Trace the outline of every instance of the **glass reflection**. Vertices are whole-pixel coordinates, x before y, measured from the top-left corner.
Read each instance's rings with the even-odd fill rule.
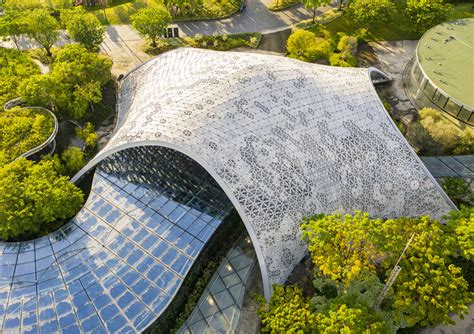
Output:
[[[112,155],[97,166],[90,195],[84,207],[75,218],[57,231],[46,237],[23,243],[0,243],[0,332],[53,332],[57,331],[89,333],[142,331],[158,317],[173,297],[197,256],[231,208],[231,204],[217,184],[203,168],[182,154],[169,149],[156,147],[139,147],[125,150]]]

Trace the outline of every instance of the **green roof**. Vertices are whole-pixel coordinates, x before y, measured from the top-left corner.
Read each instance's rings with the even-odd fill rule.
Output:
[[[433,82],[435,86],[442,90],[451,97],[457,100],[462,104],[474,108],[474,18],[467,18],[443,23],[431,29],[424,34],[418,43],[417,52],[418,60],[426,76]]]

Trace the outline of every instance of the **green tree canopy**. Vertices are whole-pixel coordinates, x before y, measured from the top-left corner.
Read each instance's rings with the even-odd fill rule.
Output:
[[[171,21],[171,16],[167,8],[162,5],[156,5],[158,6],[144,8],[139,10],[138,12],[131,17],[132,27],[137,30],[139,34],[150,39],[152,47],[156,47],[156,39],[160,37],[163,33],[165,29]]]
[[[61,161],[62,159],[65,169],[65,173],[72,176],[76,173],[86,164],[85,159],[84,152],[80,148],[76,147],[70,147],[63,152],[61,156]]]
[[[97,51],[104,38],[105,28],[100,23],[96,16],[85,11],[84,9],[80,8],[80,10],[76,9],[72,10],[65,10],[61,12],[61,22],[66,28],[70,36],[77,42],[84,46],[89,51]]]
[[[395,6],[391,0],[352,0],[349,5],[349,12],[352,17],[360,24],[368,27],[376,23],[387,22],[390,18],[393,13],[396,9]]]
[[[18,96],[17,91],[18,87],[22,81],[26,80],[33,75],[41,73],[38,67],[31,59],[28,58],[26,54],[17,50],[5,48],[0,48],[0,111],[3,110],[4,103]]]
[[[80,45],[75,44],[66,46],[61,50],[57,54],[50,73],[45,75],[32,76],[29,80],[25,80],[19,87],[19,92],[23,100],[27,103],[33,105],[39,105],[51,108],[56,114],[65,114],[77,119],[84,117],[91,103],[96,103],[100,101],[102,97],[102,93],[101,88],[110,81],[111,75],[110,71],[112,63],[107,57],[90,52]]]
[[[414,232],[414,238],[399,265],[403,268],[392,286],[393,294],[393,309],[403,315],[408,326],[435,324],[440,322],[451,323],[450,314],[464,314],[467,309],[466,305],[473,297],[468,291],[467,283],[461,273],[461,269],[453,264],[453,257],[457,256],[456,250],[462,247],[453,247],[461,240],[466,240],[465,232],[461,233],[459,239],[439,222],[428,217],[388,219],[384,221],[379,219],[372,219],[366,214],[356,212],[354,216],[346,215],[343,220],[340,215],[316,216],[305,221],[302,226],[304,240],[308,241],[308,247],[314,263],[322,273],[332,279],[343,283],[347,286],[353,279],[363,279],[375,274],[388,276],[410,238]]]
[[[462,205],[467,205],[474,208],[474,193],[471,189],[470,185],[465,181],[461,178],[454,178],[450,177],[445,179],[441,184],[442,188],[458,208]]]
[[[453,5],[447,4],[442,0],[406,0],[406,15],[410,21],[414,24],[415,30],[417,33],[425,31],[434,26],[444,21],[446,21],[449,16],[453,10]]]
[[[470,261],[474,261],[474,207],[462,206],[459,211],[453,211],[446,217],[448,230],[455,235],[456,241],[454,245],[457,254]]]
[[[10,162],[22,154],[44,142],[51,134],[54,128],[54,121],[52,116],[48,113],[37,109],[21,108],[17,107],[10,110],[0,111],[0,153],[0,167]]]
[[[17,49],[19,49],[18,40],[19,37],[27,32],[27,27],[24,20],[24,14],[20,11],[12,9],[7,11],[2,15],[0,17],[0,36],[5,37],[11,37]]]
[[[332,52],[333,48],[330,42],[322,38],[314,36],[316,35],[310,31],[298,29],[289,36],[287,43],[287,50],[289,54],[289,57],[299,59],[305,61],[314,61],[320,58],[328,58]]]
[[[370,219],[369,215],[358,212],[353,216],[347,215],[343,218],[339,215],[318,215],[305,220],[301,227],[303,232],[303,238],[308,244],[308,248],[312,258],[314,265],[318,267],[324,275],[335,281],[339,281],[346,284],[355,278],[360,279],[368,277],[374,273],[378,262],[383,258],[384,254],[377,246],[377,238],[378,230],[384,222],[379,219]]]
[[[43,47],[46,52],[47,56],[52,56],[51,52],[51,48],[58,39],[59,37],[59,25],[55,18],[51,16],[48,10],[44,9],[37,9],[29,12],[24,19],[26,27],[26,34],[35,41]]]
[[[306,9],[312,10],[312,20],[313,24],[315,22],[316,10],[320,7],[324,5],[327,5],[331,3],[331,0],[302,0],[303,3]]]
[[[309,330],[314,326],[315,316],[308,299],[303,297],[301,289],[296,286],[286,286],[274,285],[272,295],[268,306],[264,300],[260,300],[262,307],[256,311],[262,322],[262,333],[302,333]]]
[[[372,310],[366,307],[349,307],[345,304],[333,303],[328,312],[317,314],[315,322],[315,333],[328,334],[344,333],[385,334],[391,333],[382,319],[378,318]]]
[[[36,164],[23,158],[21,158],[0,168],[0,217],[0,238],[7,240],[19,238],[32,238],[46,233],[58,227],[55,223],[58,219],[63,220],[71,218],[83,204],[83,193],[65,177],[58,176],[51,161],[43,161]]]

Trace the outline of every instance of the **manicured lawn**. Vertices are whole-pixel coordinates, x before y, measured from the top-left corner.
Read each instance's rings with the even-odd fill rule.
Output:
[[[272,4],[268,8],[269,10],[276,11],[285,9],[293,6],[302,2],[299,0],[273,0]]]
[[[140,9],[149,6],[163,3],[159,0],[115,0],[113,4],[109,5],[105,10],[105,16],[104,11],[99,5],[85,8],[90,11],[105,25],[110,24],[110,25],[129,24],[130,22],[130,16],[134,14]],[[195,15],[191,16],[191,14],[185,10],[178,10],[176,21],[200,20],[221,18],[229,16],[237,12],[240,6],[240,0],[203,0],[202,4],[198,5]]]
[[[419,39],[422,34],[416,34],[413,29],[413,25],[409,21],[404,15],[403,8],[402,10],[399,5],[397,12],[389,23],[385,23],[377,24],[371,27],[367,35],[364,39],[367,41],[390,40]],[[343,32],[349,35],[353,35],[360,27],[355,21],[351,19],[349,15],[345,14],[339,18],[327,24],[323,27],[317,27],[308,29],[318,35],[331,35],[339,32]],[[456,5],[451,19],[455,19],[467,17],[474,17],[473,3],[461,3]]]

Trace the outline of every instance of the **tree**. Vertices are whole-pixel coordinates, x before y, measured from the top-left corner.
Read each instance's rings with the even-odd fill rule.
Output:
[[[10,162],[29,150],[43,143],[51,134],[54,128],[54,121],[51,115],[40,110],[35,109],[15,107],[9,110],[0,111],[0,152],[2,152],[0,162],[0,167]]]
[[[390,219],[385,221],[381,230],[383,242],[382,242],[386,257],[380,266],[387,272],[392,269],[411,235],[415,233],[414,238],[407,250],[403,259],[400,263],[401,271],[392,287],[394,298],[393,308],[403,314],[408,326],[419,324],[423,326],[443,322],[447,324],[453,323],[449,314],[466,314],[468,309],[466,305],[473,299],[473,294],[468,292],[468,285],[461,273],[461,269],[452,263],[452,259],[456,254],[456,238],[452,233],[448,233],[442,224],[425,216],[415,219],[406,218]]]
[[[4,48],[0,48],[0,76],[1,80],[0,89],[0,110],[2,109],[5,102],[18,96],[17,91],[19,84],[33,75],[40,73],[38,66],[28,57],[26,53],[14,49]]]
[[[306,9],[312,10],[312,22],[315,23],[316,12],[317,8],[318,8],[324,5],[329,5],[327,4],[331,3],[331,0],[303,0],[303,3]]]
[[[330,43],[326,40],[322,38],[316,37],[314,33],[306,30],[297,30],[289,36],[287,43],[287,50],[290,57],[306,61],[314,61],[320,58],[328,58],[331,53],[332,53],[333,49]]]
[[[80,148],[76,147],[70,147],[63,152],[61,156],[61,160],[62,160],[64,165],[66,174],[72,176],[76,173],[85,165],[85,161],[84,152]]]
[[[361,25],[365,25],[367,28],[376,23],[383,22],[387,22],[390,18],[392,14],[396,9],[395,6],[391,0],[353,0],[349,6],[349,12],[352,17]]]
[[[471,190],[470,185],[461,178],[446,178],[441,185],[443,189],[450,198],[458,207],[462,204],[470,206],[474,206],[474,192]]]
[[[167,8],[161,5],[156,6],[144,8],[139,10],[138,12],[131,17],[132,27],[137,30],[139,34],[150,39],[152,47],[156,47],[156,39],[160,37],[163,33],[165,29],[171,21],[171,17]]]
[[[446,21],[453,10],[453,5],[444,3],[444,0],[407,0],[406,5],[406,15],[409,20],[413,23],[415,27],[415,31],[418,33],[425,31],[434,26],[444,21]]]
[[[354,279],[360,279],[371,275],[376,272],[376,264],[383,258],[383,254],[378,248],[376,244],[376,236],[383,222],[379,219],[374,220],[370,219],[369,215],[358,212],[354,216],[346,215],[342,218],[340,214],[330,215],[317,215],[305,220],[301,226],[303,233],[303,238],[308,244],[308,248],[314,265],[320,269],[322,274],[334,281],[338,281],[347,284]]]
[[[399,265],[403,268],[392,286],[393,296],[393,310],[402,315],[408,326],[435,324],[440,322],[451,323],[450,314],[465,314],[467,309],[466,305],[474,296],[468,292],[467,283],[461,273],[461,269],[452,263],[459,247],[455,247],[457,240],[456,235],[440,223],[425,216],[418,218],[402,218],[382,220],[372,219],[366,214],[356,212],[354,216],[346,215],[342,220],[340,215],[318,215],[306,220],[302,225],[303,238],[307,243],[314,264],[330,279],[341,282],[347,287],[355,280],[367,279],[375,274],[387,277],[400,256],[407,242],[414,232],[414,238]],[[466,240],[466,232],[460,233],[460,240]],[[470,231],[463,227],[462,231]]]
[[[11,9],[5,12],[0,18],[0,36],[5,37],[11,37],[17,49],[19,50],[18,39],[20,36],[26,33],[26,26],[24,20],[24,15],[19,11]]]
[[[84,46],[89,51],[95,51],[98,49],[104,38],[105,28],[100,23],[95,15],[85,12],[85,10],[81,8],[81,10],[66,10],[61,13],[61,20],[70,36],[77,42]]]
[[[456,253],[464,258],[469,261],[474,261],[474,207],[461,206],[461,209],[458,211],[453,211],[448,214],[445,218],[447,222],[448,231],[455,235],[456,241],[454,246],[456,249]]]
[[[51,72],[45,75],[33,76],[28,80],[23,81],[18,90],[23,100],[28,104],[39,105],[50,108],[57,114],[66,114],[76,119],[79,119],[85,116],[91,103],[96,103],[100,101],[102,97],[102,93],[101,88],[110,81],[111,76],[110,71],[112,63],[107,57],[87,51],[84,47],[76,44],[66,46],[57,53]]]
[[[47,9],[37,9],[39,10],[34,10],[27,14],[25,18],[26,30],[27,35],[34,40],[44,48],[46,52],[47,56],[52,57],[51,48],[58,39],[59,37],[59,25],[56,20],[50,14]]]
[[[383,320],[376,317],[371,309],[363,307],[357,307],[353,308],[349,307],[345,304],[333,303],[329,311],[325,313],[318,313],[316,319],[315,324],[315,332],[323,334],[348,333],[382,334],[386,333],[390,333]]]
[[[68,219],[74,215],[83,203],[83,194],[76,186],[68,181],[67,177],[58,176],[51,161],[44,161],[37,163],[21,158],[0,168],[0,214],[0,238],[7,240],[22,238],[33,238],[46,233],[57,227],[55,221]]]
[[[261,307],[256,311],[262,322],[261,333],[294,333],[308,331],[314,326],[315,315],[309,302],[302,294],[302,290],[296,286],[286,286],[274,285],[272,295],[268,306],[264,299],[260,299]]]
[[[97,144],[98,138],[98,134],[94,131],[94,127],[92,123],[88,122],[85,127],[81,129],[77,128],[76,131],[76,135],[80,138],[84,140],[84,142],[86,149],[90,152],[94,150]]]

